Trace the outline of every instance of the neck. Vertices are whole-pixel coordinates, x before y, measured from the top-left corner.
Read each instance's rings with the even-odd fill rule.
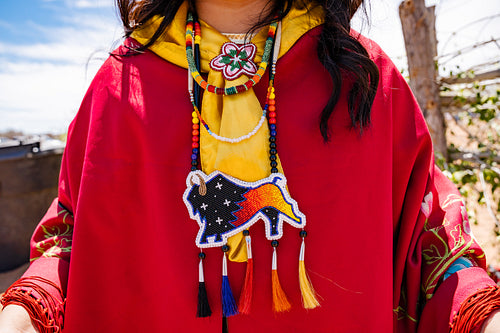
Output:
[[[266,0],[196,0],[196,8],[199,18],[207,23],[222,33],[235,33],[239,34],[248,32],[259,20],[261,14],[266,15],[272,1]]]

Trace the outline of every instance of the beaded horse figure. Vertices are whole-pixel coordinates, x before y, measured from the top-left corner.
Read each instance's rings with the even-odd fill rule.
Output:
[[[218,247],[226,244],[227,238],[248,228],[261,219],[265,222],[266,236],[269,240],[280,239],[283,233],[283,221],[297,228],[304,228],[306,221],[305,216],[299,211],[296,201],[291,198],[286,188],[286,179],[283,174],[277,173],[256,182],[245,182],[216,171],[207,176],[201,170],[191,171],[187,179],[187,187],[183,197],[191,218],[197,221],[200,228],[196,238],[196,243],[199,248]]]

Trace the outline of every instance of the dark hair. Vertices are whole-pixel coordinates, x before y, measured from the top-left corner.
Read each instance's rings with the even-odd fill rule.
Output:
[[[325,141],[329,140],[329,134],[328,121],[339,99],[343,78],[347,77],[353,82],[348,97],[348,108],[353,128],[358,126],[360,130],[370,124],[371,107],[377,90],[379,75],[378,69],[374,62],[369,58],[369,54],[360,42],[350,34],[350,20],[359,7],[364,4],[364,0],[314,0],[315,5],[323,7],[325,14],[325,22],[318,41],[317,53],[320,61],[328,71],[333,82],[333,88],[329,99],[321,113],[319,125],[321,133]],[[157,40],[172,21],[183,0],[116,0],[127,38],[138,27],[156,15],[164,16],[163,21],[148,43],[139,48],[138,51],[142,51],[148,48]],[[271,8],[251,30],[255,30],[268,24],[277,18],[279,20],[286,16],[294,4],[300,2],[308,2],[313,0],[271,0],[267,3]],[[195,11],[194,0],[188,0],[191,10]]]

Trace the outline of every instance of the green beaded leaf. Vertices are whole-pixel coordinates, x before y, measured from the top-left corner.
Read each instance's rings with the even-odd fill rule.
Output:
[[[221,62],[227,65],[228,65],[232,62],[232,58],[229,56],[223,55],[221,58]]]

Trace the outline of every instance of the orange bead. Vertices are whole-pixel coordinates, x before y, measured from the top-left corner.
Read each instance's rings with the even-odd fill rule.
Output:
[[[274,112],[276,109],[274,105],[271,105],[268,107],[269,111]]]
[[[199,131],[197,130],[193,130],[192,133],[193,136],[198,136],[199,135]]]
[[[192,139],[193,142],[198,142],[199,141],[199,137],[197,136],[193,136]]]
[[[199,124],[193,124],[192,128],[194,129],[192,130],[198,130],[199,128]]]
[[[268,102],[269,105],[275,105],[275,100],[274,99],[270,99]]]

